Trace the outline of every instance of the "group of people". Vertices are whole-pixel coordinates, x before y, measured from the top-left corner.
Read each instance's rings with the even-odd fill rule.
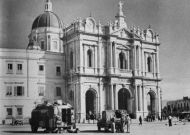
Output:
[[[151,122],[155,121],[155,115],[148,115],[146,118],[147,122]]]
[[[115,123],[116,131],[117,132],[124,132],[124,128],[128,129],[127,130],[127,133],[130,133],[130,126],[132,122],[130,117],[129,114],[123,115],[119,112],[118,114],[116,111],[114,118],[111,120]],[[119,122],[118,121],[119,118]],[[119,123],[119,125],[117,124]]]
[[[95,116],[92,112],[93,111],[89,111],[87,114],[87,119],[89,124],[91,119],[92,120],[94,124]]]
[[[130,133],[130,131],[131,119],[129,115],[127,113],[126,119],[125,123],[126,122],[127,129],[127,133]]]
[[[168,117],[168,124],[170,128],[172,125],[172,116],[170,114]],[[139,116],[139,125],[142,125],[142,118],[143,117]],[[159,119],[158,118],[158,120],[159,120]]]

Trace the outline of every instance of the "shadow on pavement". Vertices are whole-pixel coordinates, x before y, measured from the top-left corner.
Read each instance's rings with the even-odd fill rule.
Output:
[[[102,130],[103,131],[93,130],[83,130],[79,132],[82,133],[111,133],[111,131],[108,131],[106,132]]]
[[[14,133],[27,134],[25,133],[30,134],[28,133],[34,134],[30,131],[2,131],[5,133]],[[39,133],[45,134],[43,133],[45,132],[41,131],[36,132],[38,133],[41,134]]]

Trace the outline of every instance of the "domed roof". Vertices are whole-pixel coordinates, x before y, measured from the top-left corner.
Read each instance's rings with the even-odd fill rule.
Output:
[[[38,16],[34,21],[32,26],[32,30],[37,28],[44,27],[49,27],[62,28],[62,23],[58,16],[54,13],[52,12],[44,12],[44,13]]]

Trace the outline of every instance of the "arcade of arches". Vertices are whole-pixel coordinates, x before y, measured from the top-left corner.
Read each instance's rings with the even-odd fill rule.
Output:
[[[136,96],[138,97],[134,97],[135,95],[135,93],[131,92],[129,89],[125,88],[121,88],[117,90],[115,94],[111,95],[107,93],[106,96],[109,96],[109,101],[110,101],[114,104],[118,104],[113,106],[112,108],[107,108],[108,109],[117,110],[117,109],[121,110],[125,110],[130,114],[134,114],[134,117],[138,118],[140,115],[144,117],[151,114],[156,115],[158,115],[157,110],[156,97],[157,99],[156,94],[153,90],[149,90],[145,95],[145,92],[143,96],[143,94],[139,87],[137,87],[137,91]],[[85,94],[85,106],[86,120],[88,114],[92,113],[96,116],[97,116],[101,115],[101,111],[99,109],[101,105],[100,103],[99,105],[99,96],[96,90],[92,89],[88,89]],[[106,107],[104,109],[104,106],[102,110],[106,110]],[[100,100],[104,100],[103,98]],[[111,103],[106,103],[109,104]]]

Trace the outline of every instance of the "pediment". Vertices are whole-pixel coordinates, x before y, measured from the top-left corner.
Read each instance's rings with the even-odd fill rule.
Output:
[[[121,44],[123,45],[117,45],[117,49],[124,50],[130,50],[131,49],[129,45],[125,45]]]
[[[135,33],[134,36],[135,39],[141,39],[141,36]]]
[[[131,33],[128,29],[125,28],[121,29],[115,31],[110,34],[113,35],[117,36],[121,38],[131,38]]]

